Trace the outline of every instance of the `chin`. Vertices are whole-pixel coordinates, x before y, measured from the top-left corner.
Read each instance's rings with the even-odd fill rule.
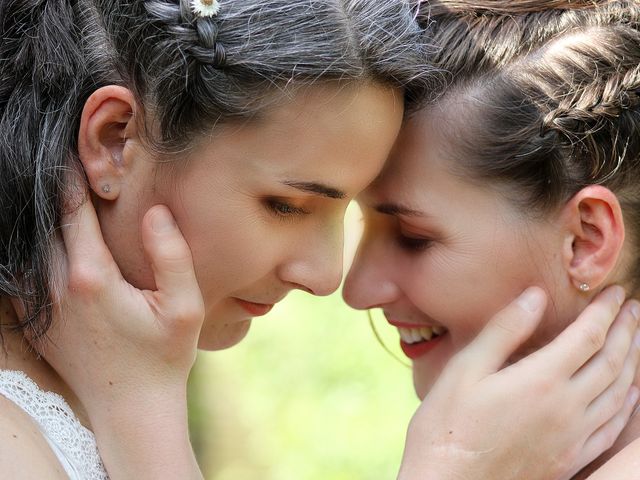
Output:
[[[203,326],[198,343],[198,348],[203,350],[212,351],[228,349],[238,344],[245,338],[249,331],[251,324],[251,320],[245,320],[243,321],[220,325],[214,325],[208,328],[206,324]]]

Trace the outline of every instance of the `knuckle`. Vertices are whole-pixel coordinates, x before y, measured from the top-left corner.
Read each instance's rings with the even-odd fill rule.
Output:
[[[186,249],[169,245],[167,245],[160,248],[158,252],[158,261],[155,262],[163,267],[161,268],[172,273],[176,273],[180,274],[188,272],[191,268],[192,264],[190,252]]]
[[[506,312],[502,312],[495,317],[493,321],[493,328],[499,331],[504,334],[509,335],[517,335],[520,331],[520,316],[508,316]]]
[[[606,338],[606,331],[604,328],[596,326],[587,326],[582,329],[582,339],[584,343],[594,351],[600,350],[603,346],[605,342]]]
[[[624,358],[617,354],[606,354],[606,360],[607,370],[610,376],[615,377],[619,374],[622,369],[624,362]]]
[[[205,311],[204,306],[202,302],[194,302],[192,301],[183,303],[177,306],[172,317],[172,323],[177,330],[187,330],[192,329],[194,324],[199,324],[204,319]]]
[[[547,398],[557,387],[557,382],[556,378],[551,375],[545,375],[537,380],[535,387],[535,393],[541,398]],[[558,418],[562,420],[563,416],[560,416]]]
[[[94,295],[102,291],[105,287],[106,282],[104,272],[90,265],[76,265],[69,272],[68,284],[69,288],[73,293],[81,295]]]

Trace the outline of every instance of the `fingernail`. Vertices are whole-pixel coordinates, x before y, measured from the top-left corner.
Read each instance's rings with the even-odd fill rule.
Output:
[[[640,348],[640,331],[637,331],[634,337],[634,343],[636,346],[636,347]]]
[[[517,303],[525,310],[529,312],[535,312],[541,308],[544,302],[544,295],[539,289],[535,288],[529,288],[518,298]]]
[[[173,230],[176,226],[175,222],[172,216],[164,209],[157,211],[153,216],[151,222],[153,231],[160,234],[167,233]]]
[[[636,302],[632,302],[630,311],[635,320],[638,321],[640,320],[640,305]]]

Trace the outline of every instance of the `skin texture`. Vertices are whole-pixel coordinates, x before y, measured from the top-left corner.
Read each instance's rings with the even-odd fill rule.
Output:
[[[403,116],[402,92],[365,83],[357,85],[317,85],[297,92],[262,117],[249,122],[219,126],[208,136],[199,138],[188,151],[162,164],[145,146],[131,91],[113,85],[96,90],[85,106],[79,132],[78,149],[92,192],[81,192],[63,221],[61,253],[66,287],[59,292],[61,309],[39,356],[19,334],[5,333],[5,352],[0,352],[0,368],[22,370],[45,390],[61,393],[84,424],[93,430],[111,478],[201,478],[187,435],[186,380],[198,346],[213,349],[227,348],[244,338],[252,317],[235,299],[274,304],[296,287],[321,296],[335,291],[341,279],[343,214],[350,200],[378,175],[397,135]],[[1,417],[10,435],[42,442],[26,415],[15,415],[16,419]],[[19,305],[2,298],[2,323],[17,323]],[[26,474],[61,468],[53,455],[43,455]],[[7,455],[32,455],[36,445],[2,442],[12,446]],[[155,226],[161,216],[165,226]]]
[[[8,478],[48,478],[52,480],[63,480],[68,478],[41,432],[38,426],[31,418],[12,402],[0,395],[0,407],[3,413],[0,417],[0,442],[3,447],[0,451],[0,461],[3,473]],[[27,470],[29,477],[25,477],[25,470]]]
[[[409,121],[401,134],[389,164],[381,176],[360,198],[366,222],[364,239],[345,284],[344,299],[355,308],[381,307],[389,320],[413,324],[445,327],[449,332],[434,349],[413,362],[414,382],[418,394],[422,399],[433,385],[450,358],[473,338],[492,316],[531,284],[543,288],[551,298],[541,325],[530,339],[511,357],[510,362],[547,343],[575,319],[593,297],[593,292],[585,294],[575,287],[586,281],[594,291],[621,278],[619,263],[624,235],[619,207],[609,191],[594,190],[572,200],[558,213],[542,218],[529,218],[508,201],[502,189],[466,179],[453,171],[451,158],[455,158],[455,150],[441,125],[452,126],[452,119],[435,114],[422,113]],[[397,212],[399,204],[415,212]]]
[[[199,346],[208,349],[227,348],[239,342],[249,330],[251,315],[237,303],[237,299],[264,304],[275,304],[296,288],[326,296],[338,287],[342,274],[343,215],[349,201],[377,176],[382,167],[400,127],[403,111],[401,94],[391,89],[366,84],[362,85],[320,85],[300,91],[289,101],[271,111],[263,118],[241,124],[222,125],[174,161],[160,165],[140,141],[140,130],[135,123],[135,106],[128,91],[115,87],[99,90],[87,104],[80,132],[79,152],[91,185],[96,195],[96,206],[105,240],[126,280],[138,288],[153,288],[153,277],[142,250],[138,226],[144,213],[155,204],[164,204],[171,210],[192,251],[198,281],[204,297],[206,315]],[[329,196],[300,190],[284,183],[316,183],[336,189]],[[110,186],[109,193],[102,190],[105,183]]]
[[[540,325],[528,341],[506,360],[507,365],[548,343],[567,327],[602,288],[613,283],[626,284],[626,268],[633,260],[630,240],[625,241],[624,221],[619,202],[612,192],[600,186],[587,186],[556,211],[543,215],[533,215],[519,209],[511,199],[514,192],[504,185],[482,182],[462,168],[456,157],[455,139],[465,136],[464,126],[447,112],[462,112],[460,108],[436,108],[412,118],[403,129],[385,171],[360,197],[366,223],[364,237],[345,284],[344,299],[355,308],[382,308],[388,320],[419,326],[438,326],[446,328],[447,333],[429,352],[413,360],[414,385],[420,398],[426,397],[452,357],[473,339],[492,316],[528,285],[536,285],[546,291],[549,301]],[[635,429],[633,418],[617,444],[577,478],[584,478],[630,440],[627,433]],[[587,283],[591,289],[585,293],[578,288],[581,283]],[[627,375],[630,381],[635,370],[634,365]]]
[[[46,389],[62,392],[77,413],[85,405],[84,421],[94,430],[104,462],[112,478],[202,478],[191,452],[186,425],[186,377],[193,362],[200,327],[205,316],[206,301],[199,296],[190,249],[165,205],[156,205],[146,212],[140,228],[143,247],[156,289],[140,291],[123,278],[104,239],[93,204],[84,192],[78,206],[63,218],[62,238],[66,285],[59,293],[62,318],[56,318],[43,359],[24,349],[24,339],[14,335],[10,341],[11,355],[3,361],[5,368],[22,369]],[[493,375],[503,362],[494,357],[505,358],[536,324],[546,301],[538,288],[537,308],[527,295],[498,316],[457,363],[465,372],[476,370],[476,375],[459,384],[460,374],[449,375],[453,381],[440,388],[445,406],[453,406],[453,417],[440,426],[450,430],[449,420],[458,421],[455,438],[465,439],[464,451],[486,451],[483,441],[487,438],[498,452],[506,451],[495,444],[496,435],[480,434],[480,438],[464,434],[464,428],[477,429],[477,420],[467,424],[467,419],[492,418],[505,407],[491,399],[511,401],[513,397],[507,393],[514,383],[510,378],[527,379],[524,391],[518,387],[519,394],[532,399],[548,380],[543,364],[583,366],[588,359],[598,360],[596,352],[603,344],[595,344],[582,331],[602,331],[601,340],[621,305],[623,296],[610,294],[599,307],[587,314],[567,338],[552,349],[505,375]],[[120,154],[135,131],[126,129],[131,117],[128,91],[115,87],[88,105],[82,128],[85,133],[98,125],[95,136],[84,137],[82,151],[89,179],[101,202],[119,202],[128,184],[114,181],[125,176],[132,157]],[[445,447],[439,430],[435,432],[428,411],[444,411],[437,407],[428,409],[426,420],[419,414],[413,419],[401,478],[424,478],[425,471],[441,480],[461,477],[435,472],[433,448],[438,452],[439,465],[461,465],[458,444]],[[570,460],[561,462],[562,471],[574,465],[576,438],[584,440],[593,432],[594,426],[606,422],[607,414],[588,425],[558,413],[556,401],[552,410],[544,403],[529,409],[528,421],[549,433],[560,418],[564,435],[554,435],[554,453],[564,458],[568,444]],[[572,414],[582,417],[585,405],[601,390],[587,382],[588,392],[572,379],[556,383],[555,395],[570,402]],[[513,466],[486,456],[462,458],[465,468],[483,478],[505,478],[502,471],[514,472]],[[549,452],[532,452],[534,459],[508,455],[507,463],[516,461],[521,469],[533,461],[543,475],[529,478],[549,480],[540,458],[549,458]],[[619,323],[613,344],[630,344],[629,320]],[[481,398],[490,400],[460,409],[451,403],[451,398]],[[587,377],[611,382],[623,364],[617,362],[618,369]],[[87,162],[91,151],[104,154],[108,161]],[[25,426],[12,426],[12,431],[22,436]],[[504,336],[509,325],[521,334]],[[630,408],[621,412],[622,421],[630,414]],[[521,421],[517,410],[512,410],[516,422]],[[6,318],[11,317],[11,307],[7,304]],[[22,455],[30,451],[16,445]],[[516,428],[518,438],[528,440]],[[613,424],[614,435],[622,428]],[[580,431],[563,428],[568,424]],[[307,237],[305,246],[314,245]],[[628,390],[628,380],[621,390]],[[468,394],[456,395],[461,389]],[[509,425],[516,425],[503,416]],[[309,290],[310,285],[298,285]]]

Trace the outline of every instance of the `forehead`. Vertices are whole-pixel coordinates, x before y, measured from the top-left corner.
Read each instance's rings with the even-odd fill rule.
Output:
[[[293,175],[302,180],[301,173],[315,181],[344,176],[344,181],[354,188],[362,189],[375,177],[382,167],[399,131],[403,114],[403,103],[402,92],[381,86],[369,84],[347,85],[319,85],[300,91],[282,104],[274,107],[258,119],[240,124],[225,124],[216,128],[199,153],[210,158],[216,166],[237,173],[238,177],[250,175],[280,176],[285,177]],[[361,185],[360,178],[366,178],[366,183]]]
[[[440,211],[452,211],[453,207],[470,211],[491,208],[495,209],[496,203],[505,200],[494,187],[475,178],[460,166],[465,159],[458,158],[459,153],[455,147],[455,136],[463,134],[464,128],[460,130],[454,115],[437,108],[422,111],[406,120],[383,171],[367,191],[365,195],[369,202],[398,203],[417,210]]]

